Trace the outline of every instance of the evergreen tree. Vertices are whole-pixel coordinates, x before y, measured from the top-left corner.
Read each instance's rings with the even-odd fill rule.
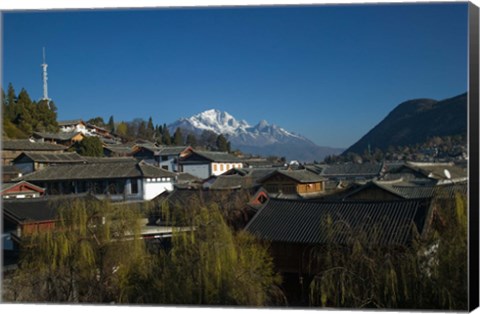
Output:
[[[211,150],[215,148],[216,147],[216,143],[217,137],[218,137],[216,133],[208,130],[205,130],[201,133],[200,138],[200,145],[204,146],[206,148]]]
[[[186,144],[193,147],[196,147],[197,143],[197,139],[195,135],[193,133],[189,133],[186,139]]]
[[[102,117],[94,117],[96,118],[92,118],[87,121],[85,121],[89,124],[90,124],[100,127],[104,127],[105,125],[105,123]]]
[[[34,125],[36,124],[36,120],[34,117],[36,111],[31,99],[27,91],[23,87],[18,96],[15,113],[16,118],[13,122],[18,125],[18,126],[24,133],[31,134],[34,130]]]
[[[143,139],[149,140],[148,132],[147,129],[147,125],[145,121],[144,120],[140,120],[142,121],[139,121],[137,132],[137,137]]]
[[[54,133],[58,131],[58,125],[57,120],[56,107],[52,100],[49,102],[45,100],[42,100],[37,103],[33,104],[36,108],[35,112],[36,118],[36,123],[34,126],[34,130],[44,132],[50,132]]]
[[[177,146],[180,146],[184,144],[183,141],[183,136],[180,128],[177,128],[174,134],[173,144]]]
[[[1,92],[2,106],[2,110],[3,118],[5,118],[5,116],[7,108],[7,102],[8,104],[5,92],[3,88],[1,88]]]
[[[110,117],[107,125],[108,131],[112,133],[115,132],[115,126],[114,119],[113,115],[111,116]]]
[[[221,134],[217,137],[216,142],[216,146],[218,151],[227,152],[229,152],[229,144],[226,138]]]
[[[77,142],[74,146],[75,149],[77,153],[83,156],[97,157],[101,157],[104,156],[103,150],[103,146],[101,141],[98,137],[92,136],[90,137],[85,137],[81,142]]]
[[[6,110],[4,113],[5,117],[11,122],[15,121],[16,115],[16,102],[17,97],[13,86],[12,83],[9,83],[6,99]]]
[[[154,136],[156,143],[161,144],[163,143],[163,140],[162,127],[158,125],[156,125],[155,128],[155,134]]]
[[[149,119],[146,128],[146,133],[147,139],[152,140],[154,139],[155,131],[154,125],[153,122],[152,117],[149,117]]]
[[[164,145],[170,145],[172,144],[172,140],[168,129],[166,126],[166,124],[164,124],[162,130],[163,128],[163,136],[162,141]]]

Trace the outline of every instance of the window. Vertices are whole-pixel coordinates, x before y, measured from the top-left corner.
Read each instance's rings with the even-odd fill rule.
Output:
[[[217,170],[217,164],[213,164],[213,171],[216,172]]]
[[[162,166],[162,169],[166,170],[170,170],[168,168],[168,166]]]
[[[131,182],[131,193],[134,194],[138,194],[139,191],[138,186],[138,180],[136,179],[132,179]]]

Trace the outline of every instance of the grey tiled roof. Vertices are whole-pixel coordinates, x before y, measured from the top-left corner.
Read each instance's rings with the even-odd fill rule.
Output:
[[[201,151],[195,151],[196,154],[200,155],[209,160],[215,162],[231,162],[238,163],[243,162],[239,158],[231,154],[225,152],[221,152]]]
[[[113,152],[123,154],[127,154],[132,152],[132,146],[128,144],[109,144],[104,146],[104,148]]]
[[[18,174],[22,172],[16,167],[12,165],[2,165],[2,173],[5,174]]]
[[[39,142],[33,142],[27,139],[28,140],[6,140],[2,141],[2,149],[5,150],[28,151],[62,151],[68,149],[65,146],[56,144]]]
[[[353,175],[358,176],[372,176],[379,175],[382,169],[383,165],[380,163],[366,163],[362,164],[350,163],[345,163],[341,164],[323,165],[323,170],[321,174],[327,176],[338,176],[342,175],[353,176]]]
[[[246,230],[260,238],[268,241],[310,244],[323,244],[327,243],[346,244],[351,244],[354,239],[364,240],[371,245],[378,246],[403,245],[408,244],[412,239],[412,227],[415,225],[420,234],[424,231],[430,206],[429,202],[424,199],[382,202],[348,202],[344,201],[328,202],[293,200],[286,200],[270,199],[257,213],[246,227]]]
[[[60,140],[65,141],[70,140],[75,136],[78,134],[81,134],[81,132],[74,131],[72,132],[62,132],[56,133],[38,132],[34,132],[34,136],[35,136],[46,139]]]
[[[91,199],[95,200],[92,196],[84,195],[83,196],[75,195],[76,196],[46,197],[35,199],[27,199],[3,200],[2,204],[4,213],[19,222],[24,222],[47,221],[55,220],[58,215],[58,210],[73,198],[78,199],[78,198]]]
[[[93,157],[86,156],[82,157],[88,162],[86,163],[105,163],[130,162],[138,162],[138,160],[133,157],[128,157],[130,156],[124,157]]]
[[[461,183],[430,186],[407,185],[395,184],[385,184],[377,183],[377,185],[386,189],[402,197],[407,199],[420,198],[451,198],[455,197],[456,192],[462,195],[467,195],[467,185],[465,181]]]
[[[405,199],[430,198],[445,199],[454,198],[456,194],[467,195],[467,183],[463,182],[454,184],[448,184],[436,185],[432,183],[426,184],[422,181],[416,181],[404,182],[400,181],[396,182],[371,181],[352,190],[344,197],[348,199],[351,196],[356,194],[359,192],[372,187],[377,187],[397,196],[397,197]]]
[[[161,156],[174,155],[178,155],[189,147],[190,146],[167,146],[163,147],[159,147],[158,151],[155,153]]]
[[[25,156],[35,162],[52,163],[78,163],[85,162],[84,158],[75,152],[55,153],[49,153],[29,152],[25,152],[18,156],[14,161],[19,159]]]
[[[326,179],[312,172],[305,169],[301,169],[303,170],[277,170],[273,172],[258,180],[260,183],[265,182],[269,178],[273,176],[278,173],[288,177],[298,182],[303,183],[309,183],[325,181]]]
[[[277,170],[274,168],[243,168],[238,170],[244,170],[246,173],[246,175],[252,177],[252,179],[256,182],[262,178],[263,178],[268,175],[271,174]]]
[[[447,169],[450,173],[452,179],[464,178],[468,177],[467,170],[449,163],[433,163],[429,164],[415,163],[407,163],[406,166],[407,167],[420,172],[426,176],[430,176],[431,178],[443,180],[447,179],[444,172]]]
[[[133,144],[133,149],[135,149],[135,147],[147,149],[148,150],[154,152],[158,151],[158,147],[159,148],[155,143],[148,142],[144,142],[146,143],[138,143],[134,145]]]
[[[256,185],[252,178],[248,176],[232,175],[226,175],[224,176],[222,175],[217,177],[213,183],[208,187],[212,190],[219,190],[238,189],[242,188],[247,189],[252,188]]]
[[[158,177],[175,177],[175,174],[163,169],[130,159],[123,160],[125,161],[103,162],[93,162],[85,164],[57,165],[53,165],[41,170],[25,175],[22,179],[26,181],[46,181],[69,180],[95,179],[120,178]]]
[[[177,178],[177,182],[199,182],[203,180],[189,173],[179,172],[181,173],[176,173]]]

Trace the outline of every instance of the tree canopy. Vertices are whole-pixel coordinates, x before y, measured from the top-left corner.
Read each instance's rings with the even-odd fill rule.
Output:
[[[57,115],[56,113],[57,109],[53,101],[49,101],[41,100],[37,102],[32,101],[27,91],[23,87],[17,97],[14,86],[10,83],[8,89],[7,94],[2,90],[3,103],[2,101],[4,135],[9,138],[24,138],[29,136],[34,132],[55,132],[58,130]]]

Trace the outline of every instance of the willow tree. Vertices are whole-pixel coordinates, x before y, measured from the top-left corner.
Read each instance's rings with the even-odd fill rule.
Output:
[[[58,209],[58,219],[53,229],[36,231],[24,237],[19,265],[7,287],[10,293],[4,296],[6,301],[31,302],[81,302],[96,303],[127,302],[133,286],[137,285],[135,280],[141,281],[148,276],[149,260],[143,241],[138,239],[139,227],[136,209],[124,207],[118,210],[108,201],[99,201],[75,199],[64,203],[50,204]]]
[[[275,304],[283,301],[278,285],[281,279],[273,269],[273,263],[266,246],[259,243],[250,235],[244,232],[234,233],[225,222],[220,211],[214,206],[201,208],[193,217],[193,226],[189,230],[181,229],[176,230],[173,235],[171,250],[161,252],[158,268],[159,272],[157,284],[158,290],[157,303],[171,304],[210,305],[238,305],[261,306]]]
[[[433,207],[433,223],[426,237],[418,238],[409,246],[398,246],[394,248],[383,248],[373,247],[363,240],[361,234],[352,233],[351,245],[343,246],[331,244],[317,248],[313,255],[314,264],[322,268],[316,272],[310,284],[310,305],[315,306],[359,308],[422,309],[468,310],[468,282],[467,209],[465,196],[457,195],[449,200],[435,201]]]

